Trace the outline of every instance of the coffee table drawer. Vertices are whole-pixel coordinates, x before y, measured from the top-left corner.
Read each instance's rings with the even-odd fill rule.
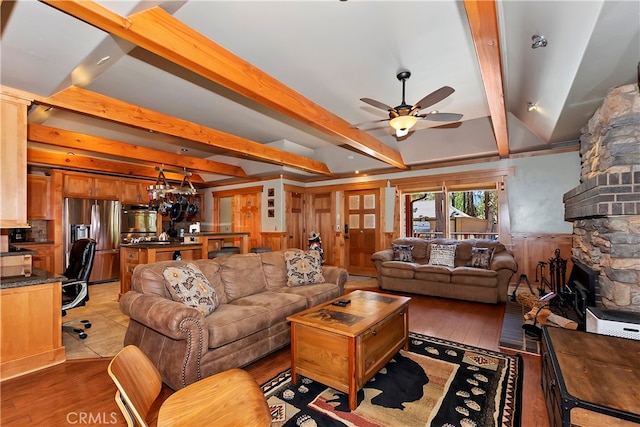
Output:
[[[363,362],[356,364],[358,368],[357,378],[361,383],[357,386],[362,386],[378,372],[386,363],[400,348],[404,346],[408,338],[405,325],[407,321],[406,308],[389,316],[378,323],[364,333],[360,338],[362,341],[362,345],[358,347],[359,351],[358,358]]]

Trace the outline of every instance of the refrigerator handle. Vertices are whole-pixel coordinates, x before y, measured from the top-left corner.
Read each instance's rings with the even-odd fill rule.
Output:
[[[91,222],[92,226],[90,230],[91,236],[96,242],[96,244],[100,244],[99,240],[101,225],[101,220],[99,211],[99,207],[97,204],[93,204],[91,210]]]

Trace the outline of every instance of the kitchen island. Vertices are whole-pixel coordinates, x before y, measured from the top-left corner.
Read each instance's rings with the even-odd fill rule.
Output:
[[[178,251],[182,260],[197,260],[203,258],[203,244],[199,242],[165,242],[155,241],[120,245],[120,287],[119,298],[131,289],[131,280],[135,267],[139,264],[148,264],[160,261],[165,261],[172,260]]]
[[[0,351],[0,381],[15,377],[64,362],[66,360],[65,349],[62,344],[62,291],[61,284],[65,277],[33,267],[29,276],[3,277],[0,283],[0,332],[1,336]]]

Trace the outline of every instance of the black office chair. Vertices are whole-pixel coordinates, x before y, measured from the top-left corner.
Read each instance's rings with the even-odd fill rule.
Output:
[[[88,281],[92,270],[96,248],[96,242],[92,239],[80,239],[73,243],[70,254],[68,266],[63,275],[67,278],[62,283],[62,316],[66,316],[66,310],[77,307],[84,306],[89,299],[88,286]],[[77,334],[81,340],[87,337],[86,330],[92,326],[88,319],[87,320],[73,321],[63,323],[63,330],[70,330]]]

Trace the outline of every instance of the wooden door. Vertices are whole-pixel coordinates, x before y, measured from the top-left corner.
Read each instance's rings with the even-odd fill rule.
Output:
[[[379,226],[379,194],[377,190],[345,191],[345,204],[346,222],[348,226],[347,239],[345,243],[347,269],[350,274],[376,276],[375,266],[371,260],[371,256],[378,246]]]
[[[233,232],[249,232],[249,248],[261,246],[260,238],[261,226],[261,218],[260,193],[248,193],[235,196],[232,203],[233,209]]]
[[[320,234],[322,241],[323,257],[327,265],[335,265],[335,260],[333,254],[333,226],[331,205],[332,197],[332,193],[325,193],[321,194],[315,194],[311,195],[311,213],[312,217],[310,224],[307,228],[307,234],[314,231]]]
[[[306,242],[304,236],[304,217],[303,213],[304,201],[304,194],[297,192],[292,192],[288,191],[286,197],[286,209],[287,215],[286,219],[287,243],[287,248],[291,248],[306,249]]]

